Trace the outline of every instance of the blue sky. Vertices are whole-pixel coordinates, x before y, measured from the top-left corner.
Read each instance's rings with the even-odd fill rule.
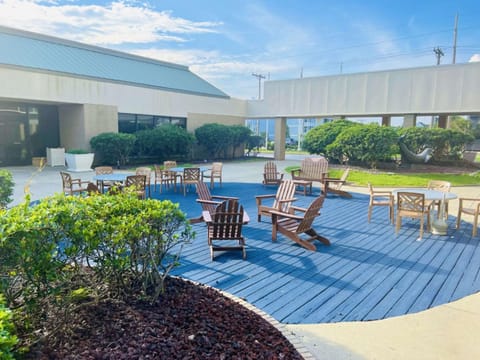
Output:
[[[441,64],[451,64],[452,60],[455,15],[458,14],[457,63],[480,61],[480,1],[462,0],[452,1],[442,0],[338,1],[325,0],[160,0],[156,1],[34,0],[0,0],[0,24],[145,56],[189,66],[191,70],[232,96],[245,99],[253,99],[258,97],[258,81],[251,73],[261,74],[273,80],[329,75],[421,66],[436,65],[436,59],[433,49],[439,47],[445,55],[441,59]]]

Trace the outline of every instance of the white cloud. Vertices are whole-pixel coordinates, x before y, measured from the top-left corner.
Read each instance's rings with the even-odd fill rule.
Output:
[[[55,5],[52,1],[30,0],[0,0],[0,24],[23,29],[67,38],[73,40],[99,45],[107,44],[140,43],[147,43],[161,41],[183,42],[189,40],[184,36],[192,34],[215,32],[220,23],[216,22],[196,22],[181,18],[173,17],[170,11],[156,11],[144,4],[131,4],[121,1],[115,1],[104,6],[96,5]]]
[[[471,56],[469,60],[469,62],[480,62],[480,54],[475,54]]]

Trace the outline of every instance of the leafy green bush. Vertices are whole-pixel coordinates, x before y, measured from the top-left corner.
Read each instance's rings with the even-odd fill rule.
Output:
[[[368,164],[372,167],[376,167],[378,162],[390,160],[398,151],[398,136],[396,130],[390,127],[380,126],[375,124],[363,125],[359,124],[347,128],[342,131],[333,143],[327,146],[327,156],[342,161],[346,160],[351,161],[360,161]]]
[[[195,130],[195,136],[199,145],[203,146],[207,150],[209,158],[227,158],[227,152],[229,148],[232,152],[232,157],[234,157],[235,152],[238,147],[243,144],[247,144],[248,149],[248,143],[251,139],[251,130],[242,125],[227,125],[215,123],[209,123],[211,124],[206,124],[200,127]]]
[[[345,120],[337,120],[316,127],[312,129],[305,135],[304,140],[302,144],[302,148],[312,154],[321,154],[326,155],[327,151],[327,146],[333,143],[339,134],[345,130],[353,126],[358,126],[359,124],[351,121]]]
[[[461,158],[466,144],[474,140],[472,135],[455,130],[438,128],[418,128],[402,128],[398,130],[399,134],[403,136],[403,141],[409,150],[415,153],[420,153],[426,148],[433,148],[433,159],[438,161],[451,160],[456,160]]]
[[[0,209],[5,207],[12,201],[11,196],[13,195],[13,191],[14,185],[13,178],[11,174],[8,170],[2,169],[0,169]]]
[[[175,159],[184,159],[188,157],[192,148],[193,144],[195,140],[193,135],[189,133],[184,129],[178,126],[168,124],[155,128],[156,129],[143,130],[136,133],[136,152],[138,156],[152,156],[156,157],[160,160]]]
[[[82,149],[69,149],[71,150],[67,150],[66,153],[73,154],[86,154],[90,153],[89,151]]]
[[[23,310],[31,323],[45,318],[52,309],[72,308],[71,301],[81,295],[91,298],[139,298],[155,301],[164,290],[164,281],[171,269],[177,264],[182,247],[194,237],[188,221],[177,205],[169,201],[139,200],[134,193],[124,192],[117,195],[102,195],[86,197],[57,195],[43,200],[36,206],[30,207],[25,204],[6,211],[0,221],[0,291],[5,294],[7,305]]]
[[[10,310],[4,306],[4,299],[0,294],[0,360],[13,360],[13,347],[17,344],[18,340],[16,336],[13,334],[14,330],[14,326],[12,320],[12,314]]]
[[[96,158],[100,161],[101,164],[114,165],[125,165],[131,152],[133,151],[136,139],[134,135],[122,133],[103,133],[91,138],[90,145],[96,154]]]

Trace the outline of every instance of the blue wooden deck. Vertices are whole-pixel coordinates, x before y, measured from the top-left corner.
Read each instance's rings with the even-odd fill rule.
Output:
[[[388,220],[387,207],[375,207],[371,223],[367,223],[368,196],[354,193],[352,200],[331,195],[325,200],[321,215],[315,221],[317,232],[329,238],[332,243],[329,247],[317,242],[317,252],[307,251],[279,233],[278,241],[272,244],[270,218],[264,218],[259,224],[256,220],[255,195],[275,193],[277,187],[264,187],[260,184],[224,183],[223,188],[216,185],[212,193],[218,195],[238,196],[252,221],[243,229],[248,247],[246,260],[242,260],[240,252],[217,253],[214,261],[210,260],[204,224],[192,225],[197,233],[195,241],[185,247],[180,260],[181,264],[172,273],[228,292],[242,298],[284,323],[322,323],[381,319],[420,311],[461,298],[480,290],[480,239],[471,237],[472,224],[463,223],[460,230],[454,230],[455,218],[450,215],[448,235],[442,236],[425,233],[422,241],[418,241],[419,221],[404,219],[402,227],[397,237]],[[152,192],[152,197],[176,201],[189,217],[196,217],[202,212],[193,190],[185,196],[171,191],[161,194]],[[313,200],[312,196],[298,195],[298,204],[305,207]],[[319,195],[319,189],[314,189],[314,194]]]

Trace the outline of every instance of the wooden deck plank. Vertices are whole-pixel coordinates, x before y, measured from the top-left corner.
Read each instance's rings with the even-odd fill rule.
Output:
[[[330,247],[318,243],[316,253],[302,248],[283,236],[279,236],[277,242],[272,243],[270,218],[257,224],[255,196],[275,192],[258,184],[224,183],[223,187],[215,189],[214,194],[237,196],[252,220],[244,229],[247,246],[247,260],[242,260],[239,252],[220,253],[211,262],[206,237],[206,229],[203,224],[194,225],[197,238],[185,247],[180,260],[180,265],[171,273],[225,290],[248,301],[279,320],[293,323],[349,321],[378,319],[419,310],[479,291],[480,287],[480,240],[471,237],[471,225],[465,224],[457,231],[453,230],[454,216],[449,217],[449,235],[445,237],[431,234],[426,232],[422,241],[417,243],[419,222],[405,219],[399,234],[395,235],[393,226],[389,224],[387,208],[374,208],[371,224],[367,223],[368,196],[354,193],[352,199],[330,196],[326,199],[320,215],[315,222],[315,227],[333,243]],[[165,191],[162,196],[180,204],[180,208],[192,217],[198,216],[201,211],[194,194],[181,194]],[[298,206],[307,207],[314,197],[297,194]]]

